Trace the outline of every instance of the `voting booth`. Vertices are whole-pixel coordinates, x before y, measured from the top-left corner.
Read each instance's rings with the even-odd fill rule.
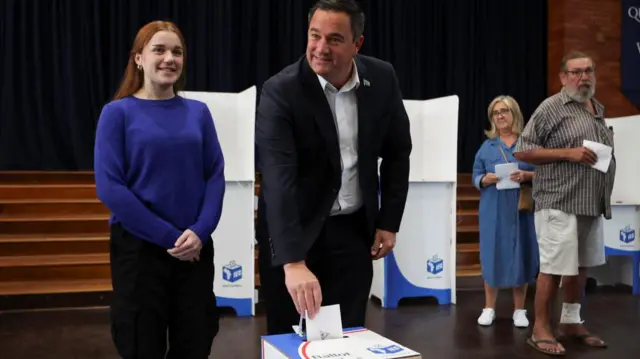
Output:
[[[384,258],[374,262],[374,273],[371,295],[379,299],[383,308],[396,308],[400,299],[414,297],[435,297],[440,304],[455,303],[456,269],[456,195],[457,173],[458,118],[459,100],[456,95],[423,101],[413,100],[404,100],[404,104],[409,117],[413,148],[410,159],[410,183],[404,214],[394,250]]]
[[[640,161],[637,156],[640,151],[640,143],[637,137],[640,132],[640,115],[634,116],[606,119],[607,124],[614,131],[614,153],[616,160],[616,175],[611,199],[612,209],[612,220],[603,220],[603,229],[605,241],[605,252],[609,262],[612,257],[625,257],[622,262],[618,261],[616,266],[610,265],[608,269],[610,273],[596,272],[595,277],[609,277],[600,281],[610,285],[615,282],[628,283],[632,285],[634,294],[640,294],[640,241],[637,237],[640,227],[640,186],[638,182],[640,178]]]
[[[238,316],[249,316],[254,315],[254,196],[255,177],[254,154],[254,130],[256,103],[256,87],[254,86],[240,93],[180,92],[181,97],[198,100],[206,104],[211,112],[224,157],[225,169],[226,190],[220,222],[212,237],[215,248],[214,264],[215,268],[214,289],[219,307],[232,307]]]

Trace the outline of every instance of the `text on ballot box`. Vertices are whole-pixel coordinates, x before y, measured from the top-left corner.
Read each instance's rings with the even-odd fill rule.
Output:
[[[254,157],[254,136],[256,87],[254,86],[240,93],[180,92],[179,96],[200,101],[206,104],[212,115],[224,158],[225,166],[224,173],[226,186],[221,219],[217,228],[212,235],[215,249],[214,265],[215,269],[214,290],[218,307],[232,307],[238,316],[250,316],[255,314],[254,241],[255,164]]]
[[[383,308],[397,308],[399,301],[404,298],[427,297],[435,297],[443,305],[455,303],[456,267],[456,202],[458,114],[459,100],[457,95],[423,101],[411,100],[403,100],[409,118],[413,149],[410,156],[409,188],[404,212],[394,249],[384,258],[374,261],[374,276],[371,289],[371,296],[378,298]]]
[[[637,237],[637,232],[640,227],[640,206],[636,205],[627,205],[617,204],[612,206],[612,218],[609,220],[603,220],[603,232],[605,239],[605,256],[624,256],[631,259],[633,271],[632,278],[632,290],[633,294],[640,294],[640,241]]]

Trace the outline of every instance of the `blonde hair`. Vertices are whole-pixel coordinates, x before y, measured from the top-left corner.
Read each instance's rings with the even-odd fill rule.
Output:
[[[499,134],[495,126],[492,113],[494,108],[497,103],[501,102],[507,106],[511,113],[513,118],[512,125],[512,132],[519,137],[522,132],[523,126],[523,116],[519,106],[517,102],[513,97],[506,95],[500,95],[492,100],[488,107],[488,117],[490,125],[490,129],[485,131],[486,136],[492,139],[498,136]]]

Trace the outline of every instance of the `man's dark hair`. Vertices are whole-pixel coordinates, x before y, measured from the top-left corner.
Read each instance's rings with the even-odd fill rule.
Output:
[[[588,55],[585,53],[577,51],[573,51],[565,55],[561,61],[561,72],[565,72],[569,69],[567,69],[567,65],[568,61],[576,59],[580,59],[585,58],[589,59],[592,63],[594,68],[595,68],[595,62],[592,57]]]
[[[318,0],[309,12],[308,19],[310,21],[316,10],[320,10],[346,13],[349,16],[350,20],[353,38],[354,41],[360,38],[364,31],[365,21],[365,16],[358,4],[355,0]]]

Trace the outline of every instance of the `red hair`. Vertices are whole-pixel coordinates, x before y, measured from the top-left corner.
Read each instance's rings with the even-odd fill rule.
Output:
[[[136,54],[141,53],[150,40],[157,32],[164,31],[168,31],[176,33],[182,43],[183,49],[183,54],[184,62],[182,72],[179,78],[173,86],[174,93],[177,93],[183,89],[186,81],[185,75],[186,65],[186,46],[183,34],[173,22],[167,21],[155,21],[147,24],[140,29],[137,34],[130,52],[127,66],[120,86],[113,99],[116,100],[132,95],[138,91],[144,84],[144,73],[138,69],[135,60]]]

